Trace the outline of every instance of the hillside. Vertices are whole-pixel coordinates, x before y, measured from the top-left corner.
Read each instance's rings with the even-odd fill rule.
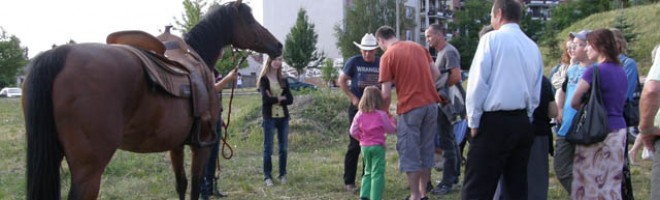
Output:
[[[594,14],[573,24],[573,25],[561,31],[558,36],[558,41],[564,41],[569,32],[578,31],[584,29],[589,29],[608,28],[613,26],[616,17],[623,13],[626,19],[627,23],[631,24],[635,33],[639,34],[637,40],[628,46],[631,51],[630,57],[634,58],[638,63],[639,70],[641,75],[646,75],[651,64],[651,52],[656,45],[660,43],[660,20],[660,3],[656,4],[632,7],[621,10],[617,10]],[[554,61],[559,61],[559,58],[545,58]],[[555,62],[550,62],[553,67]]]

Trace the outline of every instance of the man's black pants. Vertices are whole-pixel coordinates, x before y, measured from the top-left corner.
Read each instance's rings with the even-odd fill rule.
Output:
[[[481,118],[476,137],[471,138],[465,171],[464,185],[461,196],[463,200],[482,199],[492,199],[495,192],[500,175],[503,176],[504,199],[527,199],[527,167],[530,150],[534,137],[531,127],[531,124],[525,110],[516,110],[514,111],[506,111],[484,112]]]
[[[356,175],[359,158],[361,152],[361,148],[358,140],[351,137],[349,132],[347,135],[350,140],[347,151],[345,156],[344,167],[344,177],[343,175],[345,185],[351,184],[355,184]],[[349,123],[349,127],[358,111],[357,107],[350,105],[348,109]]]

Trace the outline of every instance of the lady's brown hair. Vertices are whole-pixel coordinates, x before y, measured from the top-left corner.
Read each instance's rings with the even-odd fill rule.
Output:
[[[612,31],[613,34],[616,42],[617,49],[619,54],[627,54],[627,43],[626,39],[624,35],[620,30],[615,28],[611,28],[610,31]]]
[[[618,58],[618,51],[615,38],[613,34],[610,30],[601,28],[593,31],[587,34],[587,41],[593,50],[595,50],[606,57],[605,62],[613,62],[618,65],[622,65],[621,64]]]
[[[358,108],[361,112],[372,112],[382,107],[383,103],[383,99],[382,98],[380,89],[374,86],[367,86],[364,90],[363,95],[359,103]]]

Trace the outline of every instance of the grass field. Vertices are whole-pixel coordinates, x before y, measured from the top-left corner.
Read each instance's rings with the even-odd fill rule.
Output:
[[[323,89],[317,92],[299,93],[295,95],[295,104],[291,107],[292,119],[290,124],[289,147],[288,183],[283,185],[276,181],[274,187],[264,187],[262,169],[262,145],[263,137],[261,133],[260,98],[255,95],[246,95],[236,96],[233,101],[229,143],[235,150],[233,158],[229,160],[221,159],[222,172],[220,176],[219,189],[229,194],[228,199],[358,199],[357,195],[344,192],[342,179],[344,154],[348,143],[346,108],[348,102],[340,92]],[[99,199],[176,199],[174,178],[169,162],[169,157],[166,153],[140,154],[118,151],[104,173]],[[20,99],[1,98],[0,106],[0,199],[25,199],[25,156],[26,141]],[[388,136],[385,199],[401,199],[408,195],[404,174],[398,172],[397,163],[397,154],[394,148],[395,136]],[[646,162],[639,166],[632,167],[636,199],[649,199],[649,189],[650,163]],[[560,187],[551,171],[549,199],[569,199],[567,195]],[[66,197],[70,177],[65,162],[62,163],[62,195]],[[431,195],[431,199],[459,199],[459,193],[458,190],[443,198]],[[277,172],[277,156],[273,156],[274,172]],[[439,180],[441,173],[433,172],[433,180]],[[230,99],[225,96],[224,101]],[[227,109],[225,102],[225,114]]]

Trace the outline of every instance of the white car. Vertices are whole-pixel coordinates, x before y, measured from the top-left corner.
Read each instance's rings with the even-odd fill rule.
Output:
[[[4,89],[0,90],[0,96],[5,97],[19,97],[22,95],[22,91],[21,88],[8,87],[6,88],[2,88]]]

